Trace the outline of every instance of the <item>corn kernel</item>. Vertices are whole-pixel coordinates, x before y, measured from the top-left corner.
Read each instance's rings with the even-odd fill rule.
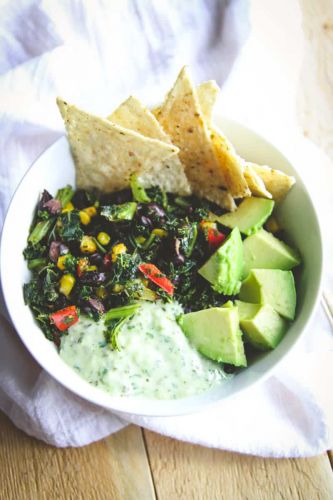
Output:
[[[84,225],[88,225],[90,223],[91,219],[90,215],[86,212],[82,210],[79,213],[80,219],[82,224]]]
[[[59,291],[64,295],[67,297],[69,296],[75,284],[75,279],[73,275],[69,274],[65,274],[61,277],[60,282]]]
[[[117,259],[118,255],[119,255],[126,252],[127,251],[127,247],[122,243],[119,243],[112,248],[112,262],[115,262]]]
[[[96,207],[94,206],[89,206],[91,207],[86,207],[86,208],[82,210],[90,216],[90,217],[94,217],[97,213]]]
[[[95,265],[89,265],[91,266],[87,266],[86,270],[87,272],[91,271],[95,271],[97,270],[97,266]]]
[[[63,213],[69,212],[73,210],[74,210],[74,205],[70,202],[69,202],[63,207],[62,212]]]
[[[57,260],[57,267],[61,270],[65,270],[65,262],[68,254],[60,256],[59,257]]]
[[[97,248],[96,244],[91,236],[84,235],[81,241],[80,248],[80,249],[82,253],[86,253],[91,254],[95,252]]]
[[[105,246],[106,245],[110,242],[110,236],[105,232],[101,232],[97,234],[97,239],[99,243]]]
[[[153,229],[152,233],[157,236],[161,238],[163,238],[167,236],[168,234],[166,230],[158,228],[154,229]]]
[[[147,239],[143,236],[137,236],[135,239],[136,243],[140,245],[142,245],[146,240]]]
[[[122,290],[123,292],[124,286],[120,284],[115,284],[113,287],[113,292],[118,293],[120,293]]]
[[[108,293],[105,287],[101,286],[97,289],[96,294],[99,297],[97,298],[103,299],[107,297]]]

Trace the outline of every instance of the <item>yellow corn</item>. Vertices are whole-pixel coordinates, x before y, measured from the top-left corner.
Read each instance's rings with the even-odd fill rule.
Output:
[[[135,239],[136,243],[140,245],[142,245],[146,240],[147,239],[143,236],[137,236]]]
[[[95,206],[91,206],[89,207],[85,207],[87,208],[83,209],[83,212],[87,213],[90,217],[94,217],[97,213],[96,207]]]
[[[120,293],[122,290],[123,292],[124,286],[120,284],[115,284],[113,287],[113,292],[118,293]]]
[[[83,225],[87,225],[91,222],[91,218],[89,214],[86,212],[82,210],[79,213],[80,218],[81,222]]]
[[[69,296],[75,284],[75,279],[73,275],[69,274],[65,274],[61,277],[60,282],[59,291],[64,295],[67,297]]]
[[[152,233],[157,236],[161,238],[163,238],[167,236],[168,234],[166,230],[157,228],[155,229],[153,229]]]
[[[117,259],[118,255],[119,255],[126,252],[127,251],[127,247],[122,243],[119,243],[112,248],[112,252],[111,259],[112,257],[112,262],[115,262]]]
[[[57,261],[57,267],[61,270],[65,270],[65,262],[68,254],[60,256],[59,257]]]
[[[73,210],[74,210],[74,205],[70,202],[69,202],[63,207],[62,212],[63,213],[69,212]]]
[[[80,249],[82,253],[86,253],[91,254],[95,252],[97,248],[96,244],[91,236],[84,235],[81,241],[80,248]]]
[[[105,232],[100,232],[99,234],[98,232],[97,238],[98,242],[103,245],[107,245],[110,241],[110,236]]]
[[[87,273],[89,271],[95,271],[97,270],[97,266],[95,265],[91,265],[87,267],[86,269]]]
[[[107,294],[108,294],[106,288],[102,286],[97,289],[96,294],[100,299],[102,299],[106,298]]]

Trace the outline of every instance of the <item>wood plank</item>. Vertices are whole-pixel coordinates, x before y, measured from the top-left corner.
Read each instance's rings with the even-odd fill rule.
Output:
[[[265,459],[201,447],[160,436],[150,431],[144,431],[147,449],[158,500],[171,500],[182,499],[199,500],[208,499],[231,500],[235,499],[262,500],[282,498],[290,500],[295,499],[311,499],[329,500],[333,498],[333,476],[327,454],[307,459]]]
[[[305,134],[318,145],[333,159],[333,74],[333,4],[332,0],[299,0],[302,12],[305,38],[304,57],[300,78],[298,106],[298,117]]]
[[[43,443],[26,435],[17,429],[13,425],[4,415],[0,413],[0,498],[8,500],[23,500],[27,499],[50,500],[58,498],[100,500],[106,499],[133,500],[141,499],[150,500],[155,498],[151,475],[140,427],[130,426],[116,434],[94,444],[80,448],[58,449]]]

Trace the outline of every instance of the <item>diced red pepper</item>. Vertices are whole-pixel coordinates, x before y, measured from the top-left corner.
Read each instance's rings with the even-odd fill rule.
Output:
[[[71,326],[75,324],[79,320],[77,311],[76,306],[69,306],[65,308],[50,314],[50,319],[58,329],[58,330],[63,331],[67,330]]]
[[[78,261],[76,270],[77,272],[78,277],[81,277],[87,269],[87,268],[89,264],[89,260],[86,258],[80,258]]]
[[[172,296],[174,291],[174,286],[170,280],[153,264],[147,263],[146,264],[142,264],[138,266],[139,269],[145,276],[147,278],[158,286],[170,295]]]
[[[108,269],[109,268],[111,267],[112,263],[112,256],[109,254],[105,254],[103,258],[103,264],[104,268]]]
[[[220,246],[222,244],[226,237],[224,233],[220,232],[217,230],[212,228],[208,228],[207,231],[207,238],[208,242],[211,247],[216,248]]]

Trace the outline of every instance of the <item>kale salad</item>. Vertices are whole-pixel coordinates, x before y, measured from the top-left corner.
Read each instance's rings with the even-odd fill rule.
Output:
[[[32,273],[31,281],[24,285],[24,297],[46,337],[60,346],[61,337],[82,313],[97,321],[106,311],[127,307],[139,299],[154,301],[159,299],[165,302],[176,300],[183,306],[185,313],[223,304],[227,299],[224,295],[213,290],[209,282],[196,272],[225,239],[230,230],[208,219],[211,212],[219,216],[224,211],[213,203],[195,196],[184,197],[164,192],[157,186],[146,190],[139,184],[137,177],[132,177],[131,188],[110,194],[101,194],[91,191],[80,190],[74,191],[69,185],[59,190],[53,198],[45,189],[39,200],[24,256]]]

